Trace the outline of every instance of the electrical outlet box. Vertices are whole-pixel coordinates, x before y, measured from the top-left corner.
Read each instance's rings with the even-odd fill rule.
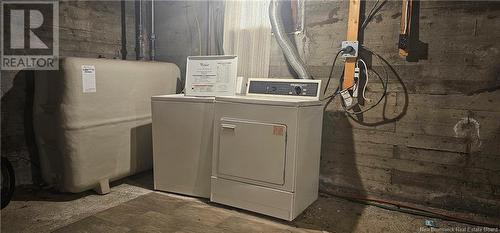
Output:
[[[349,108],[352,104],[353,103],[353,99],[351,95],[348,90],[342,90],[340,93],[342,98],[343,98],[345,106]]]
[[[342,44],[341,49],[344,49],[350,46],[350,48],[351,46],[354,50],[350,52],[342,52],[341,55],[342,58],[354,58],[358,57],[358,53],[359,43],[358,41],[342,41]]]

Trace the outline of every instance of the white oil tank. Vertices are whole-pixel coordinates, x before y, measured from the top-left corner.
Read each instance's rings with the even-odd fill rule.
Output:
[[[70,57],[62,59],[60,71],[38,71],[35,78],[34,119],[35,134],[39,152],[42,176],[45,182],[55,185],[60,191],[77,193],[94,188],[99,193],[109,193],[109,182],[126,176],[152,168],[151,108],[150,98],[154,95],[175,93],[177,80],[181,74],[178,67],[172,63],[128,61],[105,59],[77,58]]]

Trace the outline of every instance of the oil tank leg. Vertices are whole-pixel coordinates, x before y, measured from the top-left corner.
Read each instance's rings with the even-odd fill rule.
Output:
[[[100,180],[99,183],[95,189],[94,187],[94,191],[101,195],[106,194],[110,192],[109,179],[102,179],[104,180]]]

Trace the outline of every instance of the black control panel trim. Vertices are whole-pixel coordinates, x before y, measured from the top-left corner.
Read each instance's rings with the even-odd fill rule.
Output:
[[[314,82],[288,82],[266,81],[252,80],[249,82],[248,93],[251,94],[263,94],[272,95],[295,96],[299,96],[316,97],[318,92],[319,84]]]

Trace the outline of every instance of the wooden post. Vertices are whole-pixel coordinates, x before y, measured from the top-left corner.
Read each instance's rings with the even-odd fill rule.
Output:
[[[358,41],[359,22],[360,14],[360,0],[350,0],[349,6],[348,25],[347,32],[347,36],[346,41]],[[344,78],[342,88],[343,89],[351,88],[354,84],[354,78],[355,64],[358,58],[346,58],[344,69]]]

